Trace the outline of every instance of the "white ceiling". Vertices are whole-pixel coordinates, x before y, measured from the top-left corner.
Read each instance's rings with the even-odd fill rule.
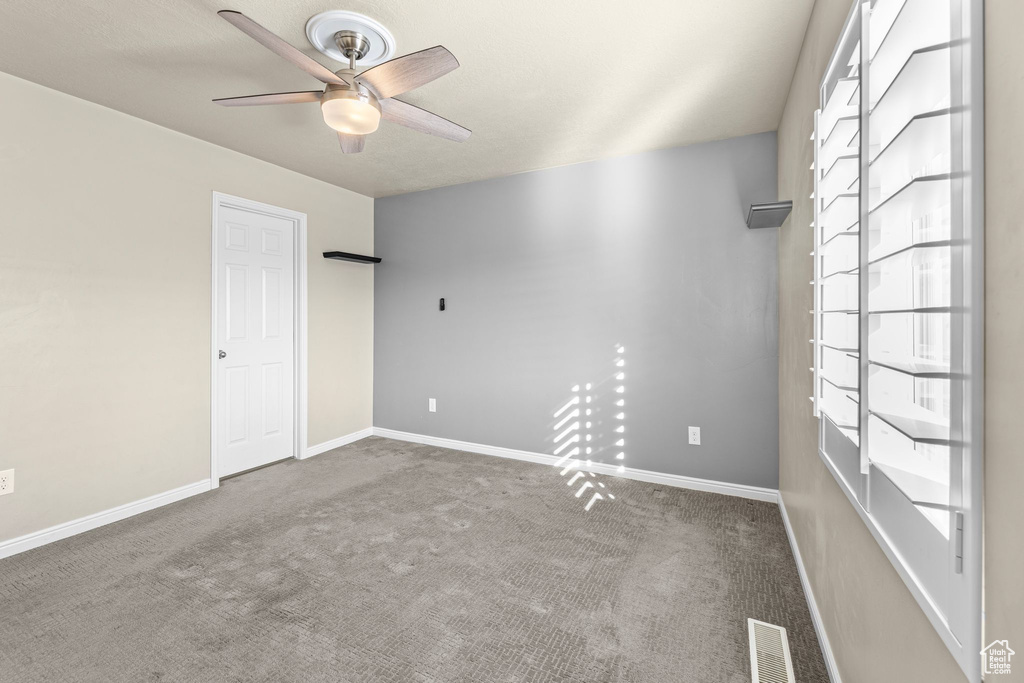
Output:
[[[384,196],[636,152],[777,129],[813,0],[450,0],[4,0],[0,9],[0,70],[370,196]],[[398,56],[441,43],[457,55],[462,67],[403,98],[474,130],[468,142],[452,143],[383,122],[360,155],[341,155],[333,132],[323,124],[317,104],[225,109],[210,102],[212,98],[271,92],[319,89],[319,82],[285,62],[215,15],[218,9],[239,10],[336,71],[343,67],[318,53],[305,38],[304,25],[308,17],[328,9],[356,10],[382,22],[396,37]]]

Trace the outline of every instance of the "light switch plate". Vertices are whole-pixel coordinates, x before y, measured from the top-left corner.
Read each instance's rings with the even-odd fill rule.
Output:
[[[700,427],[689,426],[688,429],[688,440],[690,445],[701,445]]]
[[[429,412],[436,412],[436,399],[434,398],[429,398],[428,401],[428,408]]]
[[[14,469],[10,469],[8,470],[0,471],[0,495],[5,495],[14,492]]]

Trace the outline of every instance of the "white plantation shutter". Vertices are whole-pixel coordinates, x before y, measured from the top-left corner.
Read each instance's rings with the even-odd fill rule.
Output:
[[[821,86],[821,107],[815,118],[814,206],[814,408],[820,419],[820,453],[971,680],[979,680],[980,620],[981,325],[982,245],[980,0],[859,0],[854,6]]]
[[[861,108],[860,86],[861,42],[859,17],[852,16],[845,29],[821,88],[821,108],[815,117],[815,220],[813,226],[815,237],[815,403],[822,425],[822,437],[838,474],[850,488],[859,489],[860,465],[859,445],[860,395],[860,312],[861,158],[860,154]]]

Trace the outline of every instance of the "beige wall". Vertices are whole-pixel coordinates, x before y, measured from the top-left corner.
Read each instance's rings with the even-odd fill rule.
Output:
[[[309,258],[309,444],[314,445],[372,425],[373,268],[322,259],[320,251],[334,249],[373,253],[373,200],[365,197],[5,74],[0,74],[0,419],[0,469],[16,469],[16,492],[0,498],[0,542],[210,477],[210,334],[211,194],[215,190],[307,213]]]
[[[986,114],[985,118],[986,136],[986,315],[985,540],[986,642],[1006,638],[1017,653],[1013,677],[1001,676],[1002,681],[1024,681],[1024,442],[1020,428],[1024,406],[1024,232],[1021,225],[1024,202],[1024,90],[1024,4],[1018,0],[986,0]]]
[[[810,412],[812,350],[807,341],[812,335],[812,288],[811,232],[807,227],[812,219],[811,132],[819,82],[851,5],[850,0],[817,0],[779,130],[779,197],[794,199],[794,212],[779,232],[780,318],[780,488],[843,683],[875,683],[879,681],[959,682],[966,679],[892,566],[816,454],[816,423]],[[1019,653],[1024,642],[1024,533],[1024,495],[1024,465],[1018,429],[1024,372],[1021,350],[1024,337],[1024,236],[1019,225],[1023,149],[1020,116],[1024,102],[1024,54],[1019,37],[1024,25],[1024,5],[1014,0],[989,0],[986,4],[986,173],[987,250],[986,371],[986,638],[1008,638]],[[1013,679],[1024,680],[1024,659]]]

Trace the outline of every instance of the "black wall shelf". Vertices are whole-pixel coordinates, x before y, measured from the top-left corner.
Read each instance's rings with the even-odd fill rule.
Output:
[[[375,264],[381,262],[381,258],[372,256],[368,256],[344,252],[338,251],[331,251],[323,253],[324,258],[337,260],[341,260],[362,263],[371,263]]]

